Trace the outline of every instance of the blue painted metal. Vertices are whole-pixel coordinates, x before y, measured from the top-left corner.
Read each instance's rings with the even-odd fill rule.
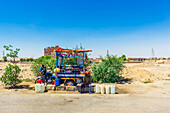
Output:
[[[85,53],[83,51],[83,72],[84,70],[84,62],[85,64],[84,59]]]
[[[57,51],[56,53],[56,62],[55,67],[56,69],[58,62],[57,64],[58,59],[57,61],[58,53]]]
[[[60,62],[60,57],[58,57],[58,65],[60,70],[60,65],[61,67]]]

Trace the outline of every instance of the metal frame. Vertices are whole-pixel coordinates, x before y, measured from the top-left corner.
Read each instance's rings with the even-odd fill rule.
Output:
[[[77,79],[82,79],[84,75],[80,75],[80,73],[65,73],[65,71],[69,71],[67,70],[73,71],[78,70],[76,71],[81,71],[85,72],[86,70],[86,63],[87,61],[86,56],[86,52],[92,52],[92,50],[78,50],[66,49],[58,48],[60,49],[56,50],[56,62],[55,67],[57,67],[61,70],[63,71],[64,70],[64,73],[59,72],[58,75],[59,78],[63,79],[67,79],[71,78],[69,79],[74,79],[74,81]],[[82,53],[83,55],[83,65],[82,67],[77,65],[78,68],[79,66],[79,69],[65,69],[61,69],[61,66],[63,63],[64,55],[60,55],[60,53],[64,53],[62,52],[69,53],[71,52],[74,53],[74,57],[75,59],[75,54],[78,53]],[[60,59],[61,56],[62,60],[61,65],[60,63],[59,59]]]

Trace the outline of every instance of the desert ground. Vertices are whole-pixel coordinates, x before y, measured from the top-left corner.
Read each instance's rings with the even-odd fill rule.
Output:
[[[90,94],[79,94],[79,92],[67,91],[51,91],[43,93],[37,93],[31,88],[34,87],[34,83],[28,82],[24,82],[18,85],[23,86],[29,86],[16,89],[5,89],[1,82],[0,85],[0,113],[8,113],[15,112],[13,113],[42,112],[48,112],[53,113],[58,112],[64,113],[68,112],[75,113],[87,112],[94,113],[94,112],[99,113],[130,113],[144,113],[142,112],[151,113],[170,113],[170,62],[167,61],[163,63],[154,62],[134,63],[126,63],[122,75],[127,81],[115,83],[116,87],[116,94],[112,95]],[[30,64],[19,63],[17,64],[21,69],[21,73],[22,79],[27,79],[25,78],[34,79],[35,77],[30,69]],[[5,66],[9,63],[0,63],[0,76],[3,74]]]

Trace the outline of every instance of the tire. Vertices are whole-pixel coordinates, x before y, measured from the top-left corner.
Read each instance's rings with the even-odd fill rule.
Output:
[[[37,81],[41,79],[40,78],[38,78],[35,80],[35,84],[39,82]],[[43,83],[45,83],[45,80],[43,78]]]
[[[38,83],[39,78],[38,77],[35,81],[35,84]]]
[[[72,80],[68,80],[63,84],[66,86],[75,86],[77,84]]]

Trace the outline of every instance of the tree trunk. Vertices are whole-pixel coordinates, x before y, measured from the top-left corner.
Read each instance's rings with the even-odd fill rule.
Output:
[[[15,62],[15,56],[14,58],[14,64]]]

